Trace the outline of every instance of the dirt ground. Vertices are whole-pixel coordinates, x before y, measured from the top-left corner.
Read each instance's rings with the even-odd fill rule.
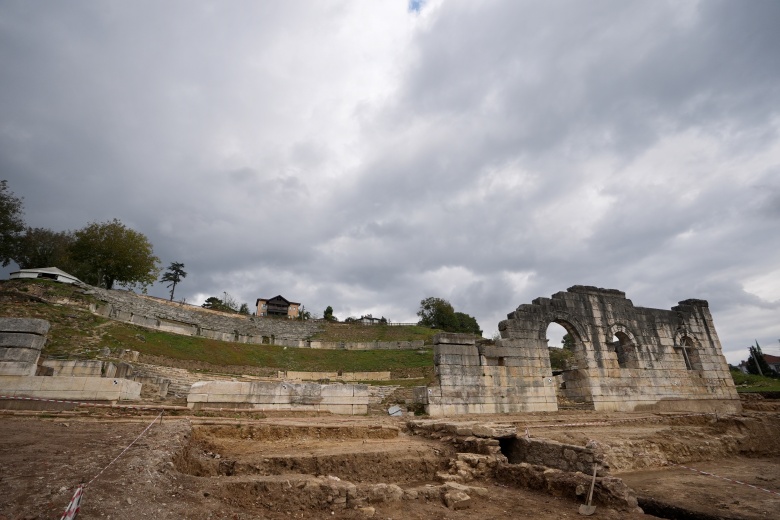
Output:
[[[78,483],[92,481],[85,489],[80,519],[168,518],[197,519],[367,518],[400,519],[533,518],[543,520],[577,517],[580,503],[525,489],[509,488],[489,480],[467,483],[485,490],[472,494],[466,509],[450,509],[441,500],[436,472],[445,468],[454,454],[451,444],[405,434],[405,420],[391,417],[279,416],[255,420],[244,418],[164,417],[123,454],[123,450],[150,424],[157,414],[121,412],[6,412],[0,415],[0,519],[59,519]],[[585,440],[600,442],[613,462],[613,473],[644,496],[713,516],[699,518],[780,518],[780,496],[697,474],[671,464],[684,464],[780,492],[780,453],[768,448],[777,442],[778,412],[749,412],[745,418],[713,421],[699,420],[642,419],[611,427],[571,427],[564,424],[601,418],[620,419],[620,415],[575,414],[503,416],[484,419],[520,425],[560,422],[561,428],[530,428],[531,435],[577,444]],[[654,516],[598,507],[594,519],[648,519]],[[339,500],[339,492],[369,498],[351,509]],[[403,492],[403,499],[390,500],[376,490],[391,492],[393,488]],[[625,462],[640,451],[649,453],[634,464]]]

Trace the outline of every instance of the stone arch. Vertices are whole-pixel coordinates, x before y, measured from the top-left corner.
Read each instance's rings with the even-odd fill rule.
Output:
[[[585,369],[591,366],[586,345],[590,343],[589,337],[586,330],[588,330],[578,318],[570,313],[559,311],[545,313],[541,316],[539,334],[539,338],[546,338],[547,329],[551,323],[556,323],[562,327],[571,335],[575,342],[574,353],[574,365],[571,369]]]
[[[608,332],[609,335],[608,340],[612,350],[615,354],[620,368],[639,368],[638,355],[638,343],[634,334],[629,328],[620,323],[614,323],[609,327]],[[611,341],[615,336],[619,340],[615,342]]]
[[[557,311],[549,313],[543,317],[542,324],[542,338],[546,333],[546,329],[549,324],[554,322],[562,326],[571,335],[572,335],[577,343],[582,344],[588,342],[587,329],[576,316],[574,316],[569,313]]]

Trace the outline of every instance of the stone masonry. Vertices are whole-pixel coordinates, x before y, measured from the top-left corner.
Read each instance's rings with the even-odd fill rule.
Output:
[[[80,373],[86,377],[57,377],[35,376],[40,368],[53,375],[54,367],[38,366],[39,355],[45,344],[50,325],[47,321],[39,319],[17,318],[0,318],[0,395],[10,397],[0,401],[0,407],[4,408],[15,402],[14,398],[92,401],[111,401],[136,399],[140,396],[141,384],[121,378],[112,378],[92,377],[97,367],[103,367],[100,362],[87,362],[76,370],[76,364],[69,366],[70,373]]]
[[[197,336],[224,341],[230,341],[244,343],[298,345],[321,329],[321,325],[312,321],[286,320],[229,314],[193,306],[139,295],[129,292],[90,287],[90,293],[103,302],[91,308],[93,312],[108,318],[149,328],[190,336]]]
[[[232,314],[136,294],[131,292],[91,287],[88,292],[101,301],[91,307],[91,311],[107,318],[152,329],[189,336],[194,336],[223,341],[253,344],[268,344],[291,347],[336,350],[418,350],[424,348],[423,340],[411,341],[333,342],[314,341],[309,339],[323,328],[322,324],[314,320],[294,320]]]
[[[0,376],[36,376],[38,358],[46,340],[46,335],[50,327],[47,321],[39,319],[5,318],[0,318]]]
[[[494,345],[477,345],[474,339],[458,335],[441,335],[435,339],[435,363],[438,382],[420,396],[430,414],[497,413],[557,410],[557,390],[569,400],[586,404],[602,411],[651,411],[739,412],[741,407],[706,300],[684,300],[670,310],[635,307],[622,291],[584,286],[573,286],[567,290],[520,306],[499,324],[500,337]],[[574,339],[575,365],[563,372],[563,383],[559,389],[552,376],[546,334],[547,326],[553,322],[561,324]]]
[[[554,379],[550,370],[549,356],[545,350],[511,348],[477,345],[475,336],[464,334],[440,333],[434,337],[434,360],[437,383],[428,387],[422,400],[426,402],[426,412],[433,416],[476,413],[509,413],[519,411],[541,411],[558,410]],[[547,370],[543,370],[545,361]]]

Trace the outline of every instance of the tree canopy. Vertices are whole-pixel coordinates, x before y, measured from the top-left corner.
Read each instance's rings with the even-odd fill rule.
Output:
[[[338,318],[333,315],[333,310],[332,306],[328,305],[325,310],[323,314],[323,319],[327,320],[328,321],[338,321]]]
[[[170,288],[170,299],[172,302],[176,286],[181,280],[187,276],[187,274],[184,270],[184,264],[179,262],[172,262],[169,266],[167,271],[163,275],[160,280],[162,282],[170,282],[166,287]]]
[[[756,345],[749,347],[749,356],[746,363],[746,367],[749,373],[756,375],[760,374],[767,377],[776,377],[777,373],[769,366],[765,359],[760,346],[756,340]]]
[[[159,271],[159,258],[154,255],[152,246],[145,235],[128,228],[117,219],[102,223],[94,222],[74,233],[75,240],[71,248],[71,254],[73,259],[88,268],[88,274],[84,281],[110,289],[116,284],[132,287],[138,285],[144,288],[156,282]]]
[[[19,239],[15,247],[13,259],[22,269],[46,267],[57,267],[77,276],[77,266],[71,258],[70,248],[74,242],[74,234],[68,231],[57,232],[44,228],[28,228]]]
[[[202,307],[208,309],[231,313],[239,313],[239,308],[237,302],[233,297],[226,293],[224,293],[224,299],[213,296],[206,299]],[[248,305],[245,312],[248,314]]]
[[[22,199],[15,196],[8,188],[6,180],[0,180],[0,261],[3,267],[7,266],[14,257],[15,250],[22,233],[25,227],[24,221],[22,217],[23,213]]]
[[[446,300],[434,297],[430,297],[420,301],[420,308],[417,313],[420,318],[418,324],[424,326],[440,329],[447,332],[452,332],[469,333],[481,336],[482,332],[475,318],[463,312],[456,312],[451,304]]]

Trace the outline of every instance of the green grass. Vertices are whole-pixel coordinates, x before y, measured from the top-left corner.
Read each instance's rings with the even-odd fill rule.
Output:
[[[745,374],[733,368],[730,372],[739,393],[764,392],[780,392],[780,379],[773,378],[749,374]]]
[[[327,342],[361,342],[384,341],[409,341],[422,340],[427,344],[431,344],[433,336],[440,331],[421,326],[404,326],[370,325],[335,323],[325,322],[325,329],[315,335],[310,339]]]
[[[94,299],[80,293],[79,289],[72,286],[44,280],[0,280],[0,316],[41,318],[49,321],[51,326],[43,354],[55,357],[94,358],[102,347],[136,350],[144,354],[168,358],[174,366],[177,360],[206,363],[212,371],[216,367],[238,366],[261,367],[270,370],[320,371],[391,371],[396,378],[429,377],[433,372],[433,355],[431,349],[359,351],[326,350],[234,343],[166,333],[109,320],[89,313],[88,306]],[[408,341],[421,339],[428,342],[437,331],[417,326],[402,327],[368,326],[349,324],[326,324],[325,331],[315,339],[325,341]],[[67,305],[42,302],[41,298],[48,301],[68,301]]]
[[[105,327],[99,347],[128,348],[146,354],[180,360],[197,361],[219,366],[239,365],[246,366],[272,367],[281,370],[308,371],[398,371],[403,369],[433,367],[433,350],[387,350],[365,351],[325,350],[268,345],[235,343],[171,334],[118,323],[113,323]]]

